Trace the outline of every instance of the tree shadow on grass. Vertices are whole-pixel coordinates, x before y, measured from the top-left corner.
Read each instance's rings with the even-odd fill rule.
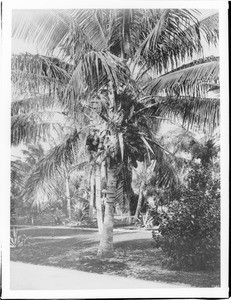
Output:
[[[152,239],[137,239],[129,235],[129,240],[120,240],[128,238],[125,234],[120,236],[119,241],[114,243],[114,257],[108,258],[97,257],[97,250],[99,243],[99,235],[91,235],[87,238],[82,236],[58,240],[49,240],[45,243],[40,243],[16,249],[11,249],[11,260],[34,264],[55,266],[62,268],[68,268],[88,272],[129,277],[151,281],[158,281],[170,283],[179,283],[188,284],[197,287],[206,287],[219,286],[219,273],[215,272],[191,272],[175,271],[162,268],[163,254],[161,250],[154,247]]]
[[[196,287],[209,287],[220,286],[220,275],[218,270],[217,272],[211,271],[199,271],[191,272],[172,270],[165,268],[162,263],[164,258],[162,250],[154,247],[154,242],[150,239],[139,239],[135,240],[123,241],[115,243],[115,252],[119,254],[116,255],[123,255],[123,259],[127,264],[131,268],[126,271],[127,276],[137,277],[141,279],[153,281],[159,281],[169,283],[178,283],[190,285]]]
[[[19,261],[27,263],[39,264],[44,265],[57,265],[61,264],[60,267],[65,265],[65,260],[68,260],[68,254],[70,251],[78,256],[80,251],[84,251],[84,249],[95,247],[99,242],[95,239],[92,240],[88,239],[83,239],[79,237],[74,238],[64,239],[58,240],[54,240],[50,239],[45,242],[41,243],[40,238],[37,244],[35,239],[33,242],[33,245],[17,248],[11,249],[11,260],[15,261]]]

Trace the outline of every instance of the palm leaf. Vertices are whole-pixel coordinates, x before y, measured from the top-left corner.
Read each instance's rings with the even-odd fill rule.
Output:
[[[25,191],[23,195],[26,202],[27,201],[34,201],[36,197],[37,193],[41,193],[47,196],[52,196],[55,191],[56,183],[56,178],[63,178],[64,174],[64,170],[68,169],[74,163],[78,147],[78,134],[75,130],[75,132],[65,138],[63,142],[49,150],[47,154],[41,159],[38,162],[34,167],[28,177],[25,184]]]
[[[25,40],[27,42],[34,43],[38,45],[49,53],[53,52],[56,47],[62,42],[64,38],[68,35],[70,27],[70,18],[68,21],[66,18],[62,17],[62,13],[58,10],[15,10],[13,13],[13,22],[12,33],[13,37]]]
[[[12,187],[15,186],[23,187],[24,181],[24,174],[22,166],[22,162],[18,160],[16,161],[11,161],[11,185]]]
[[[152,132],[149,136],[143,134],[142,139],[147,149],[150,153],[149,163],[154,160],[155,161],[153,173],[155,174],[155,181],[158,186],[163,187],[178,186],[179,180],[178,173],[181,167],[184,162],[184,159],[178,158],[172,153],[164,147],[161,144]]]
[[[34,97],[22,98],[24,99],[16,98],[11,104],[11,115],[26,114],[32,111],[44,111],[47,109],[51,109],[57,107],[57,102],[60,102],[54,97],[53,97],[46,95],[35,95]]]
[[[109,52],[97,52],[92,50],[86,54],[77,66],[74,72],[71,80],[70,85],[73,86],[77,97],[82,97],[87,90],[88,93],[97,92],[102,86],[107,86],[109,81],[111,81],[115,90],[118,90],[121,85],[126,83],[129,71],[125,64],[123,64],[122,60]]]
[[[63,127],[60,123],[43,120],[41,118],[41,114],[32,113],[28,113],[23,115],[24,114],[16,115],[11,117],[11,142],[14,146],[18,145],[22,142],[26,143],[30,143],[32,142],[37,143],[42,140],[45,141],[49,139],[54,133],[61,134]],[[49,113],[52,115],[55,113]]]
[[[219,39],[219,13],[216,13],[204,19],[199,22],[199,28],[201,32],[208,44],[212,44],[217,45],[218,37]]]
[[[52,78],[64,83],[69,81],[70,77],[69,73],[73,72],[73,66],[65,62],[58,59],[58,58],[41,55],[37,54],[35,55],[28,53],[23,54],[12,54],[11,65],[13,71],[17,72],[21,71],[23,73],[27,73],[37,75],[43,77]]]
[[[201,82],[215,82],[219,80],[219,62],[215,60],[215,61],[206,62],[204,63],[174,71],[155,79],[148,83],[145,88],[145,91],[153,95],[157,95],[158,93],[165,92],[170,95],[174,94],[189,95],[194,96],[192,95],[199,96],[205,94],[206,90],[203,89],[203,85],[200,85]]]
[[[83,10],[72,10],[71,15],[73,18],[76,24],[80,27],[92,48],[97,51],[102,51],[107,49],[107,39],[106,39],[104,30],[103,25],[103,19],[99,17],[99,11],[98,11],[94,9],[85,9]]]
[[[156,158],[156,162],[155,167],[153,173],[155,180],[156,185],[160,187],[176,187],[179,183],[179,170],[184,160],[180,159],[175,156],[167,154],[163,151],[161,151],[161,148],[156,148],[155,156]]]
[[[38,11],[28,10],[14,11],[13,20],[13,37],[20,38],[32,43],[36,43],[38,45],[49,54],[53,53],[56,50],[67,50],[67,45],[69,41],[73,42],[73,37],[74,35],[76,44],[80,43],[77,39],[81,33],[86,41],[91,47],[97,51],[101,51],[106,49],[107,43],[102,27],[97,16],[96,10],[91,10],[87,9],[81,10],[82,9],[76,10],[71,9],[69,10],[42,10]],[[66,49],[62,46],[66,44]],[[66,56],[67,52],[63,54]]]
[[[49,57],[41,55],[34,55],[26,53],[26,54],[13,55],[11,60],[12,74],[12,86],[16,95],[20,93],[24,94],[28,92],[32,93],[38,93],[58,95],[70,80],[73,70],[73,66],[61,61],[57,58]]]
[[[161,74],[163,71],[167,71],[171,65],[172,68],[178,66],[181,61],[187,58],[192,58],[194,53],[202,52],[202,45],[199,30],[188,30],[188,28],[198,28],[199,24],[197,19],[193,10],[179,9],[169,9],[167,10],[162,10],[154,24],[150,21],[148,22],[152,26],[146,27],[146,33],[145,37],[137,51],[135,58],[135,66],[140,57],[140,64],[144,59],[145,63],[144,66],[149,68],[153,67],[157,74]]]
[[[41,157],[44,156],[45,152],[41,144],[29,144],[28,146],[27,144],[27,149],[21,151],[23,155],[25,163],[28,167],[29,169],[30,170],[32,166],[34,166]]]
[[[194,53],[203,53],[202,36],[210,44],[216,45],[219,37],[219,30],[218,32],[219,23],[218,14],[213,15],[199,22],[194,15],[198,13],[197,11],[184,10],[178,10],[174,9],[169,11],[168,16],[167,13],[165,23],[163,23],[163,29],[161,34],[157,40],[154,35],[151,40],[151,36],[150,35],[149,49],[144,49],[140,54],[140,66],[143,65],[140,70],[144,74],[149,70],[155,71],[158,75],[162,73],[175,68],[183,61],[189,58],[192,59]],[[152,46],[152,42],[155,42],[154,47]],[[145,59],[145,64],[141,61]]]
[[[166,116],[171,118],[169,119],[175,120],[178,124],[182,123],[182,126],[187,126],[188,129],[199,130],[203,130],[208,132],[212,131],[219,126],[220,122],[220,101],[219,99],[184,97],[180,97],[176,99],[169,98],[159,105],[159,112],[160,116]]]
[[[168,10],[164,10],[164,11],[160,17],[160,18],[155,26],[148,35],[137,50],[137,51],[134,58],[134,66],[136,66],[136,64],[142,52],[145,56],[148,52],[155,50],[157,42],[159,37],[162,33],[166,27],[166,20],[168,17],[170,11]]]

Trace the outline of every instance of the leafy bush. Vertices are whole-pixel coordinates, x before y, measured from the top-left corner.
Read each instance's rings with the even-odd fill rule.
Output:
[[[58,200],[56,201],[55,201],[47,203],[45,207],[41,213],[42,214],[47,214],[52,218],[53,222],[53,224],[58,225],[64,224],[63,223],[64,221],[66,216],[63,210],[62,203],[62,202]]]
[[[72,209],[72,213],[73,219],[76,223],[76,225],[79,225],[87,222],[85,221],[88,221],[89,215],[89,205],[87,201],[76,201],[78,202],[74,204]]]
[[[137,220],[135,224],[135,226],[148,228],[152,228],[153,226],[154,220],[152,215],[151,215],[149,210],[147,209],[146,213],[141,213],[140,211],[140,213]]]
[[[29,239],[25,234],[19,235],[17,228],[14,227],[11,232],[10,241],[10,247],[15,248],[17,248],[21,246],[26,246],[24,245],[29,244],[28,239]]]
[[[160,236],[154,236],[155,246],[161,247],[166,256],[165,264],[175,269],[215,269],[219,267],[220,263],[220,183],[219,178],[215,179],[215,170],[211,168],[206,168],[201,165],[194,164],[189,174],[187,181],[187,186],[180,188],[177,198],[170,204],[168,213],[167,213],[159,226]]]

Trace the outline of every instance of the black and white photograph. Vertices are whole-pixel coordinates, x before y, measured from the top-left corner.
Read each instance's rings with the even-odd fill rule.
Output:
[[[2,26],[9,24],[8,72],[1,78],[10,84],[4,87],[8,95],[2,100],[7,108],[4,113],[9,122],[7,153],[9,168],[9,178],[1,178],[2,185],[6,185],[5,208],[2,213],[5,222],[2,263],[3,296],[5,283],[5,299],[47,298],[68,298],[69,291],[72,298],[129,298],[182,297],[186,298],[228,296],[228,132],[227,43],[227,9],[225,1],[182,1],[161,6],[160,1],[125,2],[119,6],[85,6],[77,1],[68,6],[57,6],[51,1],[48,6],[17,5],[7,8],[9,19]]]

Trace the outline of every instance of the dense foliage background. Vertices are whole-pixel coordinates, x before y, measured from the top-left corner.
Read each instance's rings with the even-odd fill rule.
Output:
[[[160,236],[155,237],[155,245],[161,247],[166,255],[166,259],[164,263],[173,268],[180,269],[215,269],[219,267],[220,259],[220,179],[217,172],[217,167],[205,167],[200,164],[194,163],[189,173],[186,186],[179,188],[177,195],[175,195],[175,199],[169,206],[168,214],[163,217],[160,226]]]

